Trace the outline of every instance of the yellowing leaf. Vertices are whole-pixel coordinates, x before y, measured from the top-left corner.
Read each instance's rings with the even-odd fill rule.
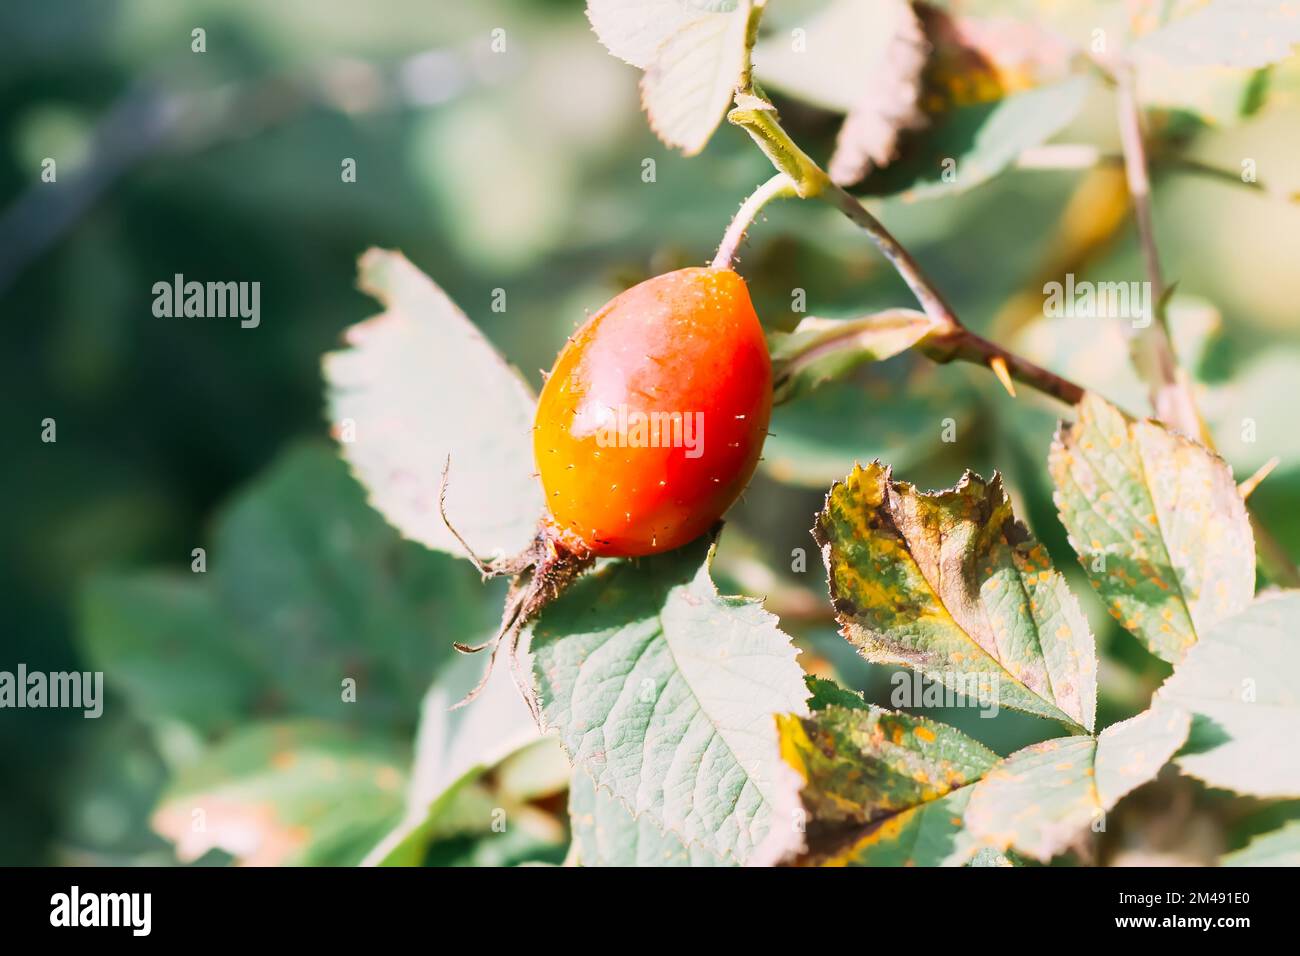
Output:
[[[1049,469],[1056,487],[1054,499],[1070,540],[1090,580],[1114,617],[1163,659],[1176,662],[1203,631],[1250,604],[1255,584],[1255,558],[1252,531],[1229,465],[1198,444],[1153,421],[1132,421],[1103,400],[1090,393],[1079,406],[1078,422],[1060,427],[1049,455]]]
[[[977,849],[962,830],[961,820],[971,785],[999,760],[993,752],[951,727],[935,721],[866,705],[860,698],[838,689],[833,697],[818,689],[826,681],[813,681],[815,714],[805,718],[784,714],[779,720],[782,754],[804,780],[801,797],[806,815],[806,845],[798,863],[832,866],[925,865],[959,865]],[[827,703],[848,698],[849,703]]]
[[[1044,550],[1015,519],[999,476],[988,482],[968,472],[954,489],[926,494],[906,483],[892,481],[890,470],[876,461],[831,488],[814,530],[828,570],[830,591],[843,635],[871,662],[909,666],[959,692],[1090,730],[1095,716],[1096,662],[1093,636],[1076,600]]]

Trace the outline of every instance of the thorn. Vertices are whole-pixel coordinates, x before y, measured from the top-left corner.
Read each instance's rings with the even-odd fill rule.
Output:
[[[1006,361],[1001,355],[994,356],[989,359],[989,366],[1001,383],[1011,397],[1016,397],[1016,391]]]
[[[1274,456],[1266,462],[1251,476],[1239,484],[1238,489],[1244,501],[1275,468],[1280,462],[1279,456]]]

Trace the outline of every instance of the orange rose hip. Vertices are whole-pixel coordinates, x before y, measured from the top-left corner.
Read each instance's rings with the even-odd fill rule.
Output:
[[[743,279],[729,269],[687,268],[646,280],[614,298],[579,329],[561,352],[540,396],[534,430],[534,454],[545,493],[550,530],[570,549],[598,556],[640,556],[677,548],[706,532],[744,490],[758,461],[770,418],[773,371],[764,336]]]

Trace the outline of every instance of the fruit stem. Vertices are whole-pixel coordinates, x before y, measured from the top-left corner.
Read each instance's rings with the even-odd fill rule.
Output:
[[[747,231],[764,207],[773,200],[798,196],[796,185],[787,174],[780,172],[757,188],[744,202],[726,230],[711,265],[712,269],[727,269],[732,267],[739,247]]]

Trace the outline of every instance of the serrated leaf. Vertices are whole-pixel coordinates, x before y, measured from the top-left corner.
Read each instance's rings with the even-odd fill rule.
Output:
[[[354,865],[400,814],[404,779],[399,756],[378,740],[360,738],[325,724],[299,722],[284,724],[260,724],[247,727],[205,753],[197,763],[183,769],[153,815],[153,829],[176,844],[176,856],[184,862],[194,861],[213,849],[224,850],[246,865]]]
[[[1294,679],[1300,668],[1300,592],[1289,591],[1260,597],[1242,613],[1220,621],[1203,633],[1156,695],[1158,700],[1186,709],[1195,717],[1190,742],[1176,760],[1181,770],[1212,785],[1262,797],[1300,797],[1300,696]]]
[[[700,12],[677,28],[657,49],[642,78],[641,95],[651,128],[667,146],[680,147],[686,156],[698,154],[705,146],[730,106],[748,57],[747,38],[750,0],[739,0],[732,9],[721,12]]]
[[[1260,866],[1279,867],[1300,867],[1300,821],[1292,821],[1279,829],[1256,837],[1244,848],[1224,855],[1219,865],[1235,867]]]
[[[1024,748],[1004,760],[973,787],[964,822],[979,840],[1002,851],[1012,848],[1044,863],[1057,855],[1113,807],[1124,795],[1154,777],[1186,739],[1190,723],[1188,712],[1172,707],[1159,707],[1109,727],[1097,737],[1082,736],[1050,740]]]
[[[822,866],[885,867],[916,866],[929,867],[966,865],[980,849],[964,825],[964,814],[973,788],[966,786],[936,799],[906,810],[869,827],[859,838],[832,856],[820,861]]]
[[[530,647],[545,726],[557,730],[569,755],[636,815],[650,814],[666,830],[721,857],[753,863],[781,853],[797,836],[790,823],[796,783],[778,752],[774,713],[806,713],[807,692],[792,643],[758,602],[720,595],[709,576],[710,545],[705,541],[662,556],[612,563],[584,578],[543,611],[533,628]]]
[[[360,286],[383,303],[386,312],[350,328],[345,334],[346,350],[325,355],[323,366],[328,386],[329,416],[342,453],[368,491],[371,503],[404,535],[429,547],[463,556],[464,551],[439,516],[438,498],[444,466],[451,458],[447,495],[447,516],[471,547],[484,558],[521,552],[533,538],[544,506],[540,484],[534,479],[531,434],[534,400],[526,384],[446,294],[401,254],[372,248],[360,259]]]
[[[600,41],[611,54],[640,69],[648,68],[660,47],[670,38],[710,8],[709,3],[686,0],[588,0],[586,14]],[[734,2],[720,6],[722,10],[735,6]]]
[[[954,489],[924,494],[910,484],[892,481],[890,470],[876,461],[832,487],[814,530],[826,564],[832,599],[843,634],[870,662],[908,666],[956,691],[1090,730],[1095,716],[1096,662],[1093,636],[1077,602],[1045,551],[1014,518],[999,476],[988,482],[968,472]]]
[[[1153,653],[1175,662],[1208,628],[1245,607],[1253,596],[1255,577],[1253,536],[1242,500],[1227,464],[1198,444],[1151,420],[1133,421],[1091,392],[1078,407],[1078,422],[1058,429],[1049,457],[1056,507],[1090,581],[1116,620],[1142,640]]]
[[[792,332],[774,334],[771,346],[774,380],[774,404],[789,401],[811,392],[826,382],[839,377],[865,363],[887,359],[909,349],[936,329],[936,322],[924,313],[908,309],[894,309],[872,314],[858,319],[832,319],[809,317],[803,318]]]
[[[569,794],[569,811],[574,844],[571,859],[577,865],[589,867],[602,866],[629,867],[726,866],[726,862],[697,845],[686,846],[678,836],[664,830],[646,813],[635,819],[625,805],[605,789],[596,787],[585,769],[574,769]]]
[[[976,847],[962,834],[961,819],[967,795],[964,789],[997,764],[998,755],[946,724],[857,702],[827,703],[828,698],[842,699],[847,692],[833,694],[814,685],[816,709],[809,718],[784,715],[778,719],[783,757],[798,771],[804,783],[800,797],[807,815],[806,851],[800,861],[820,865],[955,865],[964,862]]]
[[[1289,58],[1300,41],[1300,4],[1293,0],[1214,0],[1202,9],[1170,22],[1159,29],[1140,38],[1131,45],[1130,52],[1135,58],[1154,57],[1176,66],[1259,68]]]
[[[803,33],[797,46],[786,31],[780,31],[754,49],[755,69],[761,81],[820,105],[847,112],[829,167],[830,178],[843,185],[859,181],[872,167],[887,165],[894,157],[900,131],[922,127],[926,119],[918,106],[921,75],[929,49],[917,16],[908,0],[862,3],[855,0],[836,0],[799,25]]]

